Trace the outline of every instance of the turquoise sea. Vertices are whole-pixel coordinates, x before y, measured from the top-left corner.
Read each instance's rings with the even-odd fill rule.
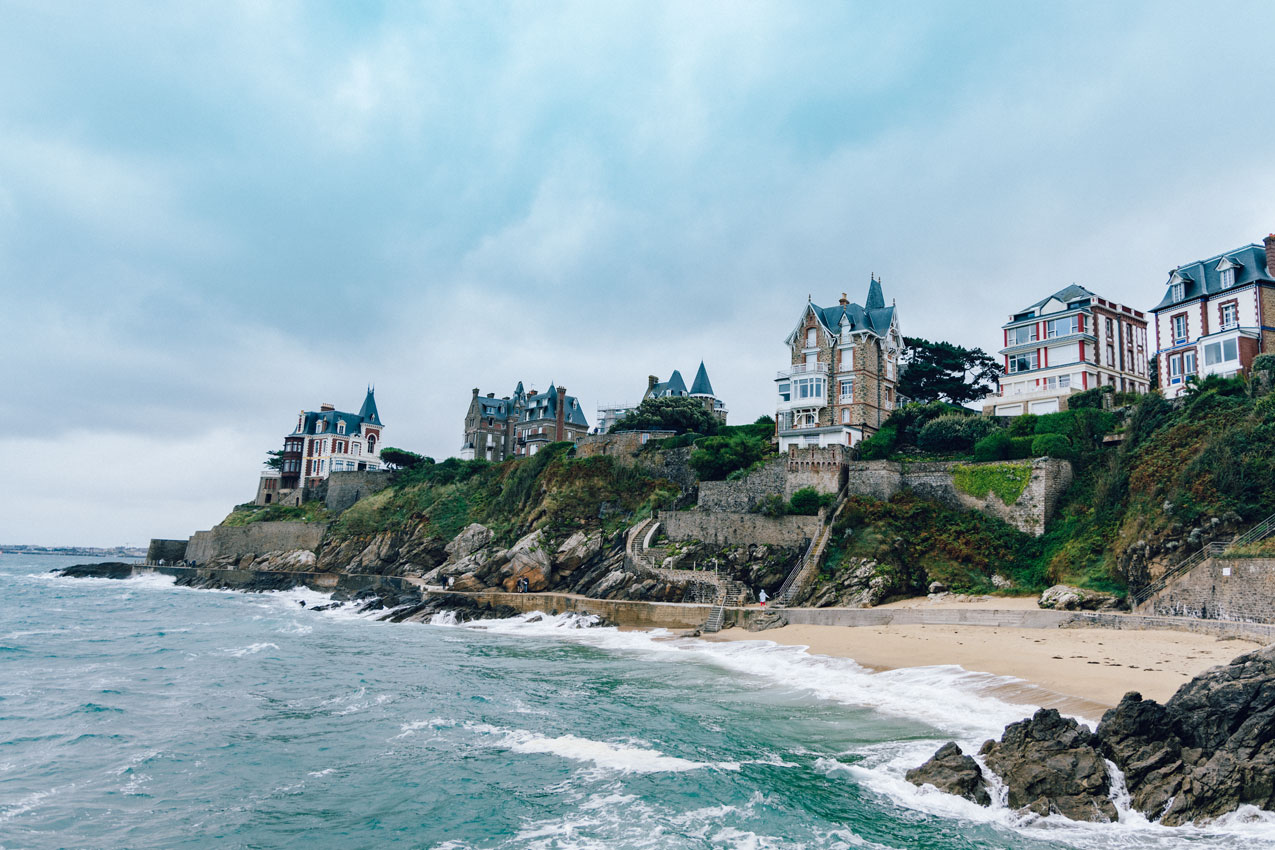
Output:
[[[252,594],[184,589],[159,576],[121,581],[54,578],[48,571],[84,559],[1,555],[0,560],[0,848],[703,848],[1169,848],[1268,848],[1275,845],[1275,819],[1249,812],[1209,829],[1165,829],[1130,817],[1111,825],[1074,824],[1057,818],[1031,821],[911,787],[901,775],[949,738],[973,746],[1031,710],[987,695],[995,680],[947,667],[871,674],[855,665],[761,642],[722,644],[595,627],[577,616],[530,616],[465,626],[380,623],[342,610],[316,612],[297,603],[326,601],[313,591]]]

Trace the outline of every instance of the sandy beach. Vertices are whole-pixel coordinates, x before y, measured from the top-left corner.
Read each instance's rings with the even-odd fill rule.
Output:
[[[1097,629],[1040,629],[942,625],[896,625],[873,627],[791,625],[758,633],[732,628],[716,636],[726,640],[763,640],[808,647],[811,653],[852,659],[870,669],[957,665],[965,669],[1021,679],[1024,685],[997,688],[998,695],[1011,701],[1051,706],[1095,720],[1131,689],[1163,703],[1184,683],[1201,672],[1261,646],[1255,642],[1174,631]],[[894,607],[978,607],[1008,609],[1035,606],[1035,599],[993,599],[964,602],[917,599],[894,603]]]

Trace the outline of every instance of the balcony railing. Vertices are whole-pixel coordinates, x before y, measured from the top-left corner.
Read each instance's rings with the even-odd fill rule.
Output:
[[[804,374],[827,373],[829,366],[827,363],[817,363],[813,364],[802,363],[795,364],[788,369],[779,371],[777,374],[776,380]]]

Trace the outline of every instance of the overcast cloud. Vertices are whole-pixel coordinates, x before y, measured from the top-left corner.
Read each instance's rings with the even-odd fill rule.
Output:
[[[94,4],[0,1],[0,353],[6,366],[0,402],[0,543],[144,544],[150,536],[188,536],[252,497],[264,452],[279,446],[297,411],[329,401],[354,411],[373,382],[390,443],[442,458],[457,452],[471,386],[506,395],[517,382],[566,385],[593,418],[595,403],[639,399],[647,374],[693,373],[701,357],[736,423],[770,412],[784,339],[810,294],[817,303],[863,298],[871,272],[881,276],[906,333],[997,350],[1008,313],[1072,282],[1143,309],[1159,300],[1170,267],[1248,243],[1275,229],[1272,3],[649,3],[383,4],[252,2]]]

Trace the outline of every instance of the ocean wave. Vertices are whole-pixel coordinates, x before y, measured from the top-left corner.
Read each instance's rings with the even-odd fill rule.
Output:
[[[675,636],[666,630],[622,631],[613,627],[601,627],[592,615],[566,614],[523,614],[512,618],[461,624],[461,628],[514,636],[563,638],[622,653],[638,653],[655,660],[683,663],[696,661],[761,679],[773,684],[808,692],[819,698],[847,705],[869,708],[900,717],[918,721],[953,734],[988,737],[1000,734],[1006,725],[1030,715],[1036,707],[1007,702],[988,693],[992,688],[1020,682],[1016,679],[967,671],[955,665],[871,671],[849,659],[810,654],[805,646],[781,646],[769,640],[716,642]]]
[[[628,773],[641,774],[679,772],[706,769],[738,771],[741,766],[736,762],[700,762],[666,755],[658,750],[623,743],[598,741],[569,734],[553,737],[529,730],[499,727],[487,724],[467,723],[465,729],[491,736],[494,746],[524,754],[548,754],[571,760],[591,763],[600,768]]]
[[[258,653],[267,649],[280,650],[277,644],[266,642],[258,642],[245,647],[230,649],[222,649],[223,652],[233,657],[242,657]]]

